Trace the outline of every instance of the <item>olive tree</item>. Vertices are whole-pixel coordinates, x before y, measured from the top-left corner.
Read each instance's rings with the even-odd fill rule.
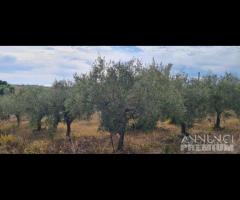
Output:
[[[170,106],[169,104],[172,100],[170,95],[172,91],[171,84],[171,78],[170,73],[172,65],[170,64],[166,65],[158,64],[153,60],[152,64],[146,68],[141,68],[141,72],[137,78],[133,87],[131,93],[129,100],[134,108],[133,117],[134,122],[132,127],[136,129],[146,130],[150,130],[154,128],[159,120],[166,118],[166,113],[169,113],[171,111],[166,111],[174,107],[176,104]]]
[[[52,88],[51,93],[50,103],[48,116],[51,120],[54,129],[58,128],[57,127],[58,123],[62,121],[66,123],[67,128],[66,135],[67,138],[71,139],[71,126],[72,122],[76,119],[88,119],[91,115],[93,111],[93,107],[89,99],[89,77],[85,75],[78,76],[77,73],[74,77],[74,82],[62,80],[60,81],[55,81]]]
[[[5,81],[0,80],[0,120],[5,120],[9,119],[10,113],[9,108],[8,104],[9,106],[9,102],[10,100],[9,95],[14,93],[14,87],[9,84]]]
[[[206,118],[208,108],[207,104],[208,100],[208,93],[204,83],[201,79],[192,78],[188,78],[187,74],[178,74],[172,79],[173,89],[169,91],[173,92],[171,99],[173,103],[169,107],[173,107],[177,112],[172,111],[167,114],[172,118],[174,123],[181,126],[181,135],[188,135],[187,128],[192,127],[195,121],[203,119],[205,116]]]
[[[171,75],[171,70],[172,64],[165,65],[157,64],[153,59],[153,63],[147,68],[142,70],[141,74],[135,84],[132,91],[130,102],[135,106],[133,119],[136,121],[135,128],[138,128],[142,130],[150,130],[154,128],[159,120],[163,121],[169,119],[174,123],[181,126],[181,135],[187,135],[187,128],[192,126],[197,119],[201,119],[207,114],[207,92],[204,88],[204,84],[198,79],[190,79],[184,74],[179,74],[175,76]]]
[[[30,119],[30,123],[33,128],[36,128],[37,132],[41,130],[41,122],[44,117],[47,116],[48,112],[49,104],[49,90],[45,88],[41,87],[33,87],[25,89],[23,97],[25,104],[24,102],[23,108],[24,106],[24,111]]]
[[[10,116],[8,108],[9,103],[8,103],[10,99],[8,95],[3,95],[5,96],[1,96],[0,99],[0,120],[5,120],[9,119],[9,114]]]
[[[21,89],[17,91],[16,90],[14,94],[9,95],[9,99],[6,106],[9,114],[15,116],[17,121],[17,125],[19,128],[21,120],[21,119],[24,114],[25,114],[24,106],[26,102],[24,100],[24,90]]]
[[[91,98],[93,103],[96,107],[96,110],[100,112],[100,123],[101,129],[108,131],[111,135],[114,134],[118,134],[120,136],[117,149],[121,150],[123,149],[125,132],[130,118],[130,112],[132,108],[129,103],[128,98],[130,94],[136,78],[137,71],[136,62],[133,60],[124,63],[119,61],[118,63],[112,62],[106,63],[106,61],[99,57],[94,64],[91,73],[90,71],[91,85]]]
[[[61,81],[56,81],[54,82],[50,91],[49,103],[48,112],[48,119],[50,126],[50,128],[52,132],[56,132],[58,124],[62,121],[63,121],[64,110],[65,110],[64,104],[69,92],[68,90],[72,87],[72,83],[64,80],[59,80]]]
[[[48,115],[48,119],[49,119],[52,130],[53,131],[55,132],[57,128],[59,122],[63,122],[62,121],[66,123],[67,127],[66,137],[70,138],[71,128],[71,124],[75,118],[74,114],[70,112],[69,108],[72,106],[73,102],[72,102],[74,94],[73,93],[73,82],[64,80],[59,80],[61,81],[55,81],[51,89],[50,102],[49,101]]]
[[[214,128],[218,129],[221,128],[221,117],[224,111],[229,110],[233,110],[238,113],[239,109],[240,96],[239,89],[239,79],[231,74],[227,73],[223,76],[219,77],[216,75],[209,75],[204,77],[204,81],[207,89],[208,89],[208,112],[211,114],[216,114],[216,119],[215,123]]]

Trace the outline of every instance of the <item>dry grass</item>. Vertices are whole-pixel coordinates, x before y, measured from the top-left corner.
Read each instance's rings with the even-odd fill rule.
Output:
[[[0,153],[69,153],[92,153],[90,154],[112,153],[113,151],[110,141],[109,133],[105,132],[98,132],[99,120],[97,115],[94,115],[90,121],[74,121],[72,125],[72,142],[67,141],[65,138],[66,127],[64,123],[59,124],[57,133],[51,138],[46,131],[34,135],[28,125],[28,121],[24,120],[21,124],[20,128],[17,128],[16,122],[13,118],[8,122],[0,124],[1,133],[0,140]],[[127,132],[125,138],[125,144],[123,153],[153,154],[164,153],[180,153],[180,146],[181,138],[179,137],[180,129],[174,125],[165,122],[158,124],[157,128],[153,131],[145,133],[140,131]],[[188,131],[192,134],[233,134],[235,145],[235,153],[240,153],[240,120],[234,117],[231,117],[224,120],[222,124],[224,129],[215,132],[212,128],[214,123],[207,120],[194,124],[196,125]],[[113,137],[115,147],[117,146],[118,136]]]

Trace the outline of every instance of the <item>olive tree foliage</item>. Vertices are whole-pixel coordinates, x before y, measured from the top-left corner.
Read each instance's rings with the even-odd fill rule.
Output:
[[[221,128],[221,117],[225,110],[232,110],[239,114],[240,91],[239,86],[239,79],[231,74],[227,72],[224,76],[210,75],[203,77],[206,87],[208,90],[208,111],[210,114],[214,114],[216,115],[216,119],[214,128],[218,129]]]
[[[80,119],[84,119],[86,120],[90,119],[95,110],[94,111],[94,106],[91,97],[91,80],[90,76],[85,74],[83,75],[79,75],[75,74],[74,76],[75,84],[73,89],[74,97],[74,103],[71,109],[72,109],[71,113],[72,113]]]
[[[28,88],[24,90],[23,99],[24,103],[25,102],[23,106],[24,110],[25,114],[26,113],[30,120],[30,125],[39,132],[41,129],[41,122],[43,118],[47,116],[48,112],[49,104],[50,101],[49,100],[50,94],[49,89],[48,89],[41,87],[34,87],[32,88]]]
[[[50,98],[49,96],[50,102],[49,100],[48,116],[49,128],[52,133],[56,132],[58,124],[62,121],[63,121],[65,108],[64,105],[65,102],[67,97],[70,92],[70,90],[72,87],[73,83],[68,81],[62,80],[58,81],[56,81],[54,82],[50,91]]]
[[[187,135],[186,129],[191,126],[197,119],[201,119],[207,114],[207,91],[203,83],[197,79],[190,79],[184,74],[171,75],[172,64],[165,65],[161,64],[157,64],[154,60],[151,65],[141,71],[141,74],[135,84],[132,91],[131,102],[136,105],[134,116],[135,123],[134,127],[143,130],[150,130],[154,128],[159,120],[163,121],[170,119],[174,123],[181,126],[181,132],[183,135]]]
[[[0,121],[6,120],[9,119],[9,112],[8,107],[9,103],[8,105],[9,100],[9,96],[7,95],[3,95],[5,96],[1,96],[0,99]]]
[[[6,82],[0,82],[4,84],[1,84],[6,86],[7,87],[3,90],[3,94],[5,94],[0,97],[0,115],[2,119],[7,119],[12,115],[14,115],[16,117],[17,121],[17,125],[19,128],[21,117],[24,113],[23,104],[23,94],[22,90],[15,91],[13,86],[8,85]],[[8,88],[7,90],[5,89]],[[9,92],[6,92],[7,91]]]
[[[74,78],[75,80],[74,86],[69,90],[68,97],[67,97],[65,102],[64,103],[65,110],[64,111],[64,121],[66,122],[67,126],[67,131],[66,136],[70,138],[71,127],[71,123],[76,119],[89,119],[90,117],[93,113],[93,105],[90,100],[90,94],[89,83],[90,81],[88,76],[84,75],[79,76],[75,74]]]
[[[8,109],[9,101],[10,100],[9,95],[14,93],[14,87],[9,84],[5,81],[0,80],[0,120],[7,120],[9,117],[10,113]]]
[[[55,81],[51,90],[49,110],[48,117],[52,125],[52,129],[55,131],[57,127],[58,123],[62,121],[66,123],[67,126],[66,137],[70,139],[71,133],[71,126],[72,122],[76,119],[88,119],[93,112],[93,107],[89,99],[89,77],[84,75],[80,76],[76,75],[74,77],[75,81],[74,82],[62,80],[60,81]]]
[[[55,81],[51,89],[50,102],[48,113],[48,117],[52,131],[55,132],[59,123],[61,122],[65,122],[67,126],[67,132],[65,136],[70,137],[71,128],[71,124],[75,117],[69,110],[70,105],[73,106],[70,101],[73,99],[73,82],[64,80],[59,80],[61,81]]]
[[[100,128],[103,130],[108,131],[111,135],[115,134],[119,134],[118,150],[122,150],[124,143],[124,138],[128,123],[131,117],[132,107],[129,102],[128,99],[131,94],[131,90],[136,80],[137,75],[139,71],[139,62],[135,60],[123,63],[124,62],[117,62],[119,63],[111,62],[107,63],[103,58],[99,57],[94,64],[91,72],[90,73],[90,78],[91,98],[92,102],[95,106],[96,110],[100,112]]]
[[[159,120],[163,121],[169,119],[174,123],[181,126],[181,132],[183,135],[187,135],[186,131],[187,127],[191,127],[196,120],[201,119],[206,115],[207,111],[207,90],[205,90],[204,84],[200,80],[196,79],[190,79],[184,74],[179,74],[175,76],[171,76],[171,63],[165,66],[161,64],[159,65],[154,62],[148,69],[144,70],[140,79],[135,84],[136,88],[134,88],[133,93],[137,102],[138,109],[135,110],[138,115],[139,116],[134,118],[138,120],[136,124],[141,129],[151,129],[155,128],[156,124]]]
[[[175,124],[181,125],[181,131],[182,135],[188,135],[187,130],[187,128],[192,127],[194,123],[195,122],[202,119],[207,116],[208,104],[208,91],[204,83],[201,79],[191,78],[187,78],[189,77],[185,74],[178,74],[173,78],[173,82],[175,90],[175,98],[179,98],[178,104],[175,105],[175,107],[181,107],[179,111],[177,116],[174,112],[170,113]]]
[[[9,99],[8,100],[5,105],[5,108],[8,114],[11,115],[15,116],[17,121],[17,125],[19,128],[22,116],[25,114],[24,106],[26,103],[24,99],[24,90],[22,89],[19,90],[12,94],[5,96]]]
[[[129,100],[135,108],[133,114],[133,121],[132,128],[144,130],[144,131],[153,129],[156,125],[161,118],[163,120],[168,117],[167,114],[170,113],[170,109],[173,109],[176,104],[175,96],[173,90],[174,89],[171,84],[171,78],[170,73],[172,65],[170,64],[166,65],[158,64],[153,60],[152,64],[146,68],[142,68],[140,74],[135,82],[134,86],[131,91],[131,94]],[[174,112],[178,111],[175,108],[173,111]]]

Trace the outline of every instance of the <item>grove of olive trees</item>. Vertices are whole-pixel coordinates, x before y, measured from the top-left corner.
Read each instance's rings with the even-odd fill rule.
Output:
[[[189,135],[188,129],[193,127],[195,122],[199,121],[209,116],[215,116],[215,122],[212,126],[216,129],[221,129],[221,117],[225,111],[233,111],[238,117],[240,113],[240,79],[231,74],[227,73],[223,76],[209,75],[196,78],[188,77],[188,74],[171,74],[172,64],[165,65],[161,64],[157,64],[154,60],[150,65],[144,66],[138,59],[133,59],[127,62],[108,62],[99,56],[94,63],[90,72],[83,75],[74,74],[73,81],[60,80],[53,83],[52,87],[32,87],[22,88],[17,91],[6,82],[0,80],[0,121],[8,120],[10,116],[15,116],[18,128],[20,126],[22,117],[27,118],[34,133],[41,131],[43,119],[48,122],[48,132],[52,134],[57,133],[59,123],[63,122],[66,126],[66,138],[71,140],[71,125],[74,120],[88,120],[94,113],[98,113],[100,117],[100,124],[99,129],[109,132],[112,140],[112,136],[119,135],[117,150],[122,151],[124,147],[124,139],[127,131],[138,130],[147,131],[155,129],[158,122],[168,120],[172,123],[180,127],[180,136],[185,136]]]

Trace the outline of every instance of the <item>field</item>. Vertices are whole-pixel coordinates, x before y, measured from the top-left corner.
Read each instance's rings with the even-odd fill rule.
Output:
[[[1,132],[0,139],[0,153],[14,153],[39,154],[43,153],[54,154],[65,153],[70,154],[74,153],[91,154],[106,154],[113,153],[113,148],[111,142],[109,133],[98,131],[99,121],[98,116],[94,115],[90,121],[74,121],[72,125],[72,143],[65,139],[66,126],[63,123],[59,124],[57,133],[53,135],[49,135],[46,129],[44,129],[44,121],[43,123],[43,131],[34,134],[29,127],[28,121],[25,118],[18,129],[14,117],[9,121],[1,122],[0,127]],[[124,151],[120,153],[129,154],[129,153],[136,154],[176,154],[181,153],[180,148],[181,139],[179,136],[180,128],[167,122],[160,122],[155,130],[149,132],[133,131],[126,133],[125,140]],[[213,125],[213,118],[211,121],[207,119],[195,124],[189,131],[190,134],[208,134],[212,135],[225,134],[232,134],[234,138],[234,153],[240,153],[240,120],[235,117],[229,117],[222,120],[222,130],[215,131],[212,129]],[[114,147],[116,148],[118,140],[118,136],[117,135],[113,137]]]

